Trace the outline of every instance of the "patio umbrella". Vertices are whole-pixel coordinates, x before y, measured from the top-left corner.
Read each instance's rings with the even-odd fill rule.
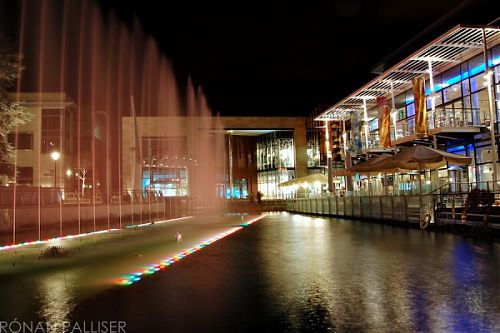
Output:
[[[352,169],[356,171],[361,173],[368,174],[369,179],[371,173],[382,172],[384,173],[384,178],[387,178],[387,173],[392,173],[398,171],[404,171],[397,168],[397,163],[392,160],[392,155],[383,153],[385,154],[378,155],[368,160],[353,167]],[[369,189],[370,191],[370,184]],[[371,182],[368,183],[371,184]],[[386,189],[387,192],[387,186]]]
[[[388,154],[381,154],[355,166],[352,169],[357,172],[372,172],[381,171],[381,167],[392,158],[392,155]]]
[[[318,182],[321,184],[326,184],[328,183],[328,179],[327,175],[320,173],[316,173],[303,177],[293,179],[279,184],[278,186],[287,186],[300,185],[304,183],[314,183]]]
[[[424,146],[415,146],[403,150],[392,157],[393,161],[397,162],[398,167],[409,170],[436,169],[449,163],[457,165],[467,165],[471,163],[471,158],[465,156],[449,153],[448,152]]]
[[[349,168],[347,169],[342,169],[335,172],[333,174],[334,177],[345,176],[354,176],[355,172],[356,173],[353,169],[354,168]]]
[[[471,158],[428,147],[426,146],[416,146],[406,149],[393,156],[392,160],[395,161],[400,168],[411,170],[418,170],[419,200],[420,212],[422,209],[422,186],[420,174],[420,170],[431,169],[436,169],[449,163],[457,165],[467,165],[471,163]]]

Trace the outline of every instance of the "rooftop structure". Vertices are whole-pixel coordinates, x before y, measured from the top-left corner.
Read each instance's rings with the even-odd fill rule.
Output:
[[[317,116],[315,120],[342,120],[348,118],[352,112],[364,112],[364,102],[368,109],[376,105],[376,98],[389,95],[395,96],[411,88],[413,78],[425,74],[439,74],[466,60],[483,53],[485,47],[489,48],[500,43],[500,28],[489,26],[473,26],[457,25],[448,31],[390,68]],[[434,85],[434,91],[441,90],[460,81],[463,77],[452,77],[448,81]],[[472,68],[466,75],[471,76],[484,71],[484,63]],[[488,67],[500,64],[500,58],[488,59]],[[483,36],[487,44],[483,46]],[[373,113],[367,116],[373,118]],[[431,92],[428,87],[427,94]]]

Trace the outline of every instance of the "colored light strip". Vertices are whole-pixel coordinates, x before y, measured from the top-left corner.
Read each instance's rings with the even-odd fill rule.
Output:
[[[78,238],[83,237],[91,236],[100,234],[114,231],[123,230],[118,228],[109,229],[92,232],[73,235],[67,235],[67,236],[51,238],[51,239],[31,241],[3,246],[0,247],[0,251],[16,249],[21,247],[33,245],[45,244],[54,241],[59,241]],[[164,220],[153,223],[155,224],[148,223],[137,225],[127,226],[126,228],[144,227],[149,225],[160,224],[168,222],[190,218],[193,216],[188,216],[184,217],[167,220]]]
[[[103,230],[92,232],[73,235],[69,235],[61,237],[57,237],[49,239],[43,240],[39,240],[26,242],[10,245],[8,245],[0,247],[0,251],[7,250],[15,249],[26,246],[32,245],[45,244],[54,241],[58,241],[78,238],[96,235],[120,230],[121,229],[105,229],[107,230]]]
[[[128,228],[130,228],[128,229],[135,228],[149,226],[151,226],[157,224],[161,224],[163,223],[175,221],[190,218],[194,217],[192,216],[186,216],[184,217],[176,218],[172,219],[157,221],[156,221],[153,223],[145,223],[133,225],[129,225],[125,227]]]
[[[196,252],[211,244],[248,226],[267,216],[269,214],[263,214],[249,221],[243,223],[239,226],[231,229],[223,233],[221,233],[213,237],[208,240],[198,244],[186,250],[179,252],[171,257],[162,260],[158,263],[147,266],[140,270],[131,274],[126,275],[121,278],[117,280],[117,284],[122,285],[130,285],[138,281],[140,281],[143,276],[150,275],[166,267],[171,265],[187,256]]]
[[[262,215],[251,220],[243,223],[239,226],[246,227],[252,224],[253,223],[254,223],[266,216],[268,215],[267,214],[263,215]]]

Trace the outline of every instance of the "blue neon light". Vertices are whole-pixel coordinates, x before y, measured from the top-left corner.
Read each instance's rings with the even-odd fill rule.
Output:
[[[459,151],[465,150],[465,146],[463,145],[459,146],[446,149],[446,151],[451,153]]]
[[[457,75],[447,80],[441,84],[436,84],[434,87],[436,92],[455,84],[463,80],[485,71],[485,65],[481,64],[465,72],[460,75]],[[500,63],[500,57],[498,57],[488,61],[489,67],[495,66]],[[410,104],[410,103],[414,102],[414,97],[410,97],[406,99],[406,104]],[[430,88],[425,90],[426,96],[431,94]]]

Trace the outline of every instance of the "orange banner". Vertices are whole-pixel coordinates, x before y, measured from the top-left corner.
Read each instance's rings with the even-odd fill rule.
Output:
[[[390,110],[388,105],[388,101],[386,97],[377,97],[377,104],[379,108],[379,129],[380,147],[385,148],[391,147],[390,130]]]
[[[415,105],[415,134],[419,137],[428,137],[427,116],[427,112],[425,96],[425,85],[423,77],[417,77],[413,79],[414,107]]]

